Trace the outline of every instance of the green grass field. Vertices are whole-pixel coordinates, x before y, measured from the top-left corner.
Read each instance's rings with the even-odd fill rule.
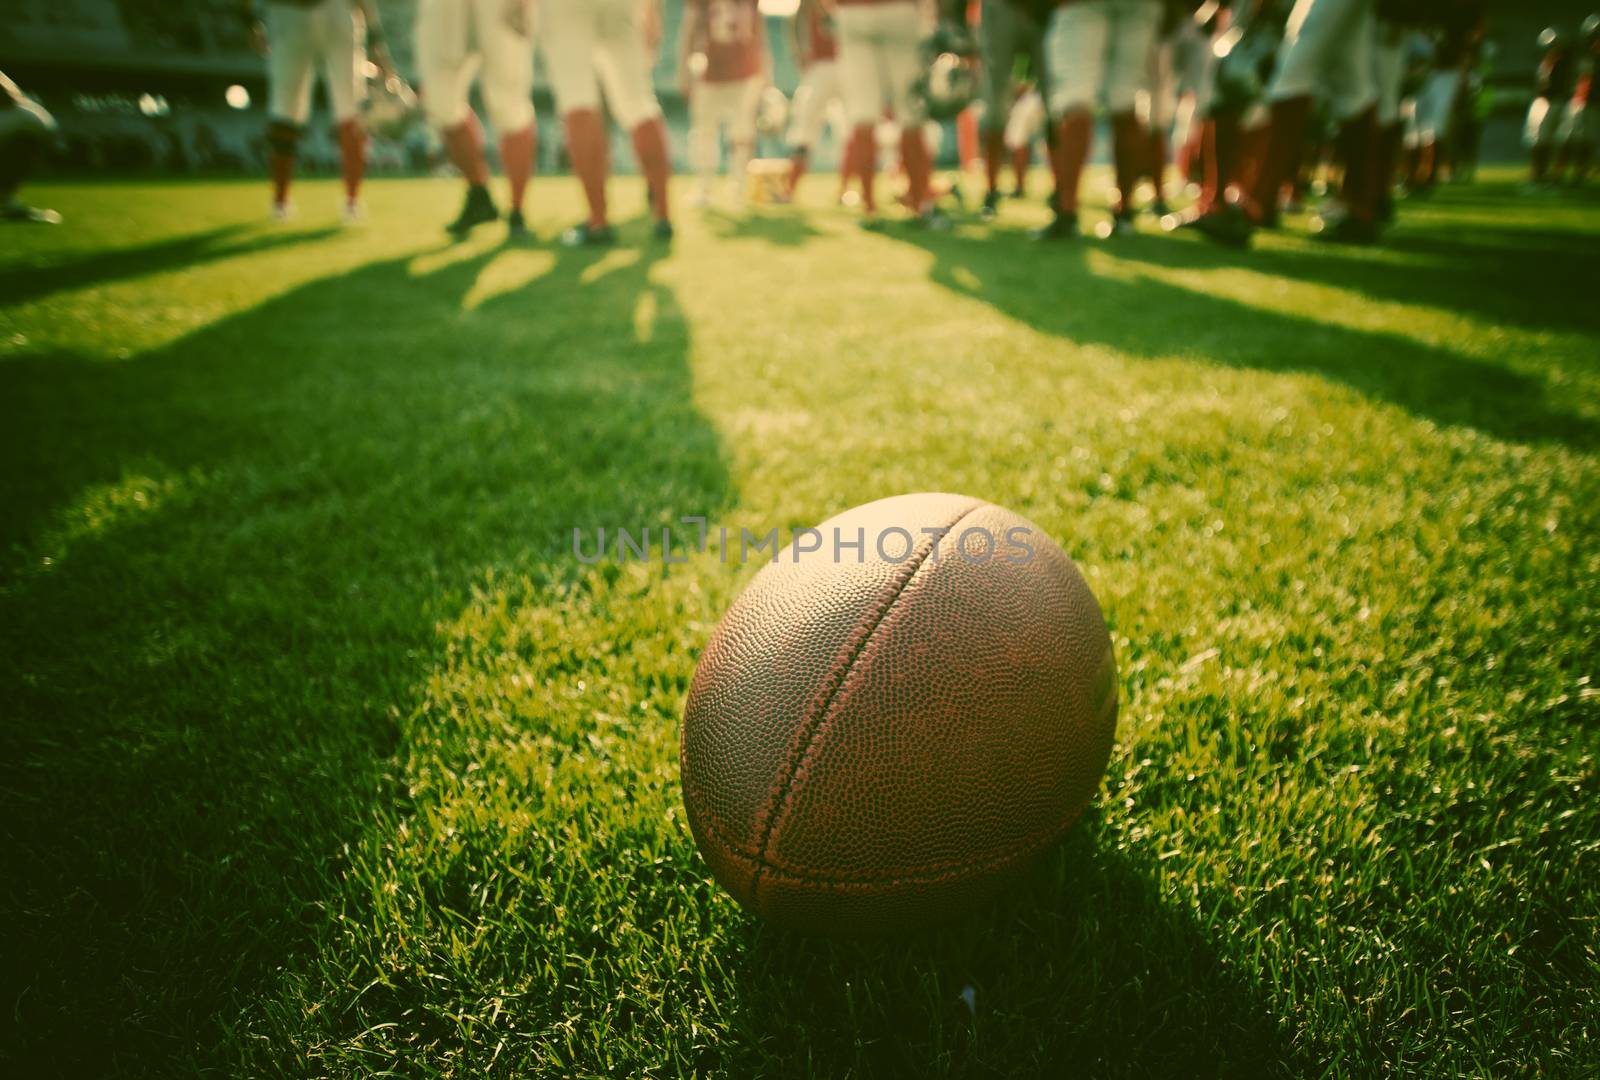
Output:
[[[331,184],[303,184],[299,223],[267,225],[263,184],[83,184],[35,189],[68,223],[0,234],[0,925],[0,1074],[478,1075],[1573,1075],[1600,1071],[1600,297],[1600,201],[1519,199],[1505,173],[1413,206],[1381,249],[1323,248],[1292,227],[1245,256],[1162,235],[1039,249],[1022,234],[1044,211],[1011,205],[997,227],[862,232],[818,177],[803,209],[683,215],[672,250],[649,246],[636,184],[617,184],[625,244],[606,254],[561,251],[548,238],[580,215],[571,180],[537,182],[534,244],[507,248],[497,229],[445,244],[458,189],[446,181],[376,182],[366,228],[338,230]],[[957,490],[1013,507],[1045,527],[1080,564],[1110,620],[1122,677],[1120,734],[1101,797],[1067,842],[1001,904],[933,934],[883,942],[799,939],[754,922],[712,883],[687,829],[676,780],[679,712],[699,648],[755,566],[578,564],[570,530],[706,517],[733,527],[804,527],[852,504],[911,490]]]

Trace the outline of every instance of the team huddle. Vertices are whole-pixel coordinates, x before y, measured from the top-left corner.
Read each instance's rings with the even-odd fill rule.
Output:
[[[459,235],[502,218],[513,235],[526,232],[523,210],[538,155],[533,79],[535,48],[542,53],[560,118],[565,155],[582,186],[588,214],[561,237],[569,246],[614,243],[607,205],[611,122],[625,130],[648,193],[655,237],[671,239],[669,136],[652,78],[661,51],[670,48],[688,109],[693,204],[706,205],[724,156],[736,185],[743,185],[760,137],[783,139],[789,157],[770,194],[775,202],[791,199],[827,127],[840,149],[840,198],[877,223],[879,158],[887,156],[909,218],[926,227],[944,228],[949,185],[934,174],[939,141],[953,121],[964,162],[982,160],[985,218],[999,215],[1005,194],[1022,195],[1035,147],[1041,147],[1054,183],[1044,240],[1067,240],[1080,234],[1079,197],[1099,116],[1107,122],[1114,185],[1100,236],[1133,232],[1138,212],[1150,211],[1165,230],[1189,229],[1220,243],[1242,246],[1298,202],[1311,163],[1326,165],[1333,195],[1310,222],[1320,238],[1373,243],[1393,216],[1396,174],[1423,192],[1437,179],[1446,132],[1457,125],[1485,52],[1482,0],[801,0],[788,26],[802,78],[792,104],[773,87],[773,59],[760,0],[687,0],[674,42],[666,42],[661,0],[418,0],[413,30],[420,96],[397,75],[374,0],[269,0],[261,16],[245,1],[270,73],[268,152],[274,215],[287,218],[298,140],[310,118],[312,85],[319,73],[326,83],[340,152],[346,219],[359,219],[368,130],[386,116],[423,117],[468,189],[450,230]],[[1600,114],[1586,106],[1600,48],[1600,20],[1591,15],[1575,37],[1548,30],[1526,132],[1536,185],[1587,172]],[[1180,214],[1168,208],[1168,173],[1177,169],[1199,197]],[[507,191],[500,202],[491,193],[485,126],[494,134]],[[487,126],[470,103],[476,82]],[[1015,181],[1002,193],[1001,177],[1009,163]]]

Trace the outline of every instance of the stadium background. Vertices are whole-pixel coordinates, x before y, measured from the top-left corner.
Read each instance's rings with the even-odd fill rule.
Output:
[[[0,67],[55,114],[63,128],[64,152],[51,166],[58,173],[205,175],[260,172],[264,158],[265,60],[251,50],[241,0],[8,0],[0,26]],[[1547,22],[1577,26],[1593,0],[1547,0],[1537,4],[1499,4],[1491,13],[1490,38],[1496,44],[1494,113],[1484,129],[1483,158],[1490,161],[1520,158],[1520,128],[1538,58],[1536,34]],[[672,51],[684,0],[664,0],[666,41],[654,73],[668,121],[678,168],[684,168],[686,108],[675,82]],[[439,159],[428,133],[418,132],[403,146],[376,140],[371,152],[373,173],[419,173],[435,167]],[[564,171],[563,149],[542,57],[536,57],[535,101],[543,123],[539,167],[542,172]],[[415,0],[378,0],[392,50],[404,74],[415,81],[412,34]],[[338,159],[319,85],[316,111],[302,148],[302,173],[334,173]],[[783,15],[768,16],[776,85],[791,93],[800,79]],[[833,167],[836,149],[829,141],[817,149],[818,165]],[[230,88],[243,87],[249,98],[242,108],[229,104]],[[625,170],[632,158],[620,141],[611,158]],[[954,139],[944,140],[945,165],[953,161]],[[776,0],[767,6],[778,12],[794,4]],[[246,97],[234,89],[232,100],[244,103]],[[768,145],[761,152],[780,153],[781,147]],[[1103,154],[1107,139],[1096,140]]]

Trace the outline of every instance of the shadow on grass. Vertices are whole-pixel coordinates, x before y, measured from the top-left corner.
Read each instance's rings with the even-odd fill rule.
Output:
[[[1164,282],[1138,273],[1139,264],[1199,268],[1239,264],[1241,257],[1171,237],[1138,237],[1099,249],[1135,272],[1115,277],[1095,273],[1085,264],[1087,244],[1048,250],[1041,259],[1018,257],[1019,237],[980,237],[906,230],[892,234],[934,256],[930,279],[952,291],[987,303],[1041,331],[1080,344],[1098,343],[1141,357],[1189,355],[1206,362],[1255,370],[1312,373],[1344,384],[1373,399],[1388,402],[1441,425],[1464,425],[1501,439],[1528,443],[1557,442],[1585,450],[1600,445],[1600,424],[1560,407],[1538,377],[1421,343],[1398,334],[1372,332],[1276,312]],[[1311,274],[1380,298],[1391,269],[1380,272],[1348,268],[1349,259],[1311,255],[1282,258],[1269,251],[1249,266],[1266,273]]]
[[[1244,973],[1228,968],[1213,942],[1227,928],[1202,925],[1194,913],[1156,891],[1155,874],[1110,848],[1093,819],[1076,828],[1064,845],[1021,880],[1007,899],[942,928],[902,939],[850,941],[805,938],[753,923],[724,967],[739,974],[738,1013],[730,1028],[745,1055],[735,1072],[750,1075],[904,1076],[923,1075],[1085,1075],[1192,1076],[1208,1074],[1303,1075],[1314,1063],[1295,1064],[1291,1048]]]
[[[337,887],[354,839],[406,796],[393,762],[399,726],[443,644],[435,633],[489,572],[558,579],[571,572],[566,544],[573,524],[714,511],[730,496],[720,440],[691,402],[687,325],[671,293],[651,276],[656,251],[459,250],[376,264],[311,284],[124,364],[38,356],[0,364],[1,500],[21,511],[8,517],[9,564],[0,589],[0,825],[0,915],[8,929],[0,980],[0,1071],[13,1075],[187,1072],[214,1063],[211,1049],[259,983],[328,929],[323,904]]]
[[[724,240],[760,239],[776,247],[798,247],[823,234],[812,225],[806,215],[785,212],[788,208],[780,207],[774,212],[746,211],[738,214],[712,209],[704,212],[704,218],[713,235]]]
[[[86,288],[256,253],[288,245],[312,242],[332,236],[339,231],[332,227],[314,230],[261,231],[259,227],[236,224],[127,248],[95,252],[44,267],[16,266],[0,269],[0,308],[15,306],[65,290]]]

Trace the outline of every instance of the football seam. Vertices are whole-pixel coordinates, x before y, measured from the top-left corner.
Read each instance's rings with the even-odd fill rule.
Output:
[[[1054,845],[1076,824],[1093,800],[1092,791],[1090,797],[1056,827],[1039,838],[1022,843],[1000,855],[990,857],[980,862],[958,861],[931,866],[919,873],[898,875],[893,877],[847,877],[779,866],[742,849],[722,830],[706,821],[696,823],[716,839],[721,850],[727,856],[753,864],[752,893],[756,882],[764,872],[769,879],[799,883],[843,888],[894,887],[911,884],[940,884],[980,875],[1006,865],[1030,859]]]
[[[911,583],[945,537],[967,516],[986,507],[988,503],[978,501],[957,515],[933,540],[928,549],[913,563],[907,563],[900,580],[880,605],[869,626],[842,665],[837,666],[826,690],[826,695],[809,726],[798,754],[793,756],[778,790],[755,857],[756,865],[751,882],[751,895],[759,901],[759,886],[764,870],[779,870],[769,862],[770,845],[792,795],[795,781],[812,752],[838,696],[848,682],[850,675],[865,654],[873,636],[909,589]]]

